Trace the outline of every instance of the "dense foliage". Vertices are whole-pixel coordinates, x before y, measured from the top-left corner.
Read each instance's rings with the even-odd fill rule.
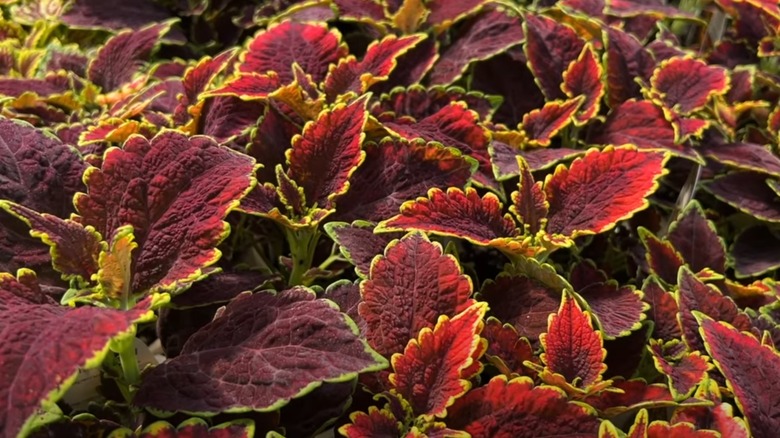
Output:
[[[780,6],[772,0],[547,0],[530,3],[478,0],[211,0],[3,0],[0,39],[0,437],[311,437],[328,430],[347,437],[774,437],[780,429],[780,285]]]

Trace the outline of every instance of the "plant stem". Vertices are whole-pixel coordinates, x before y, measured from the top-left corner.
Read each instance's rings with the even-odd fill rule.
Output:
[[[127,402],[132,402],[133,396],[137,387],[140,383],[140,372],[134,344],[136,331],[135,325],[128,334],[121,339],[112,342],[111,349],[116,352],[119,359],[122,371],[122,379],[118,382],[120,390],[125,398]]]
[[[290,230],[285,231],[290,247],[293,264],[288,283],[291,286],[299,285],[303,284],[303,276],[311,267],[320,233],[316,228],[306,228],[294,231]]]

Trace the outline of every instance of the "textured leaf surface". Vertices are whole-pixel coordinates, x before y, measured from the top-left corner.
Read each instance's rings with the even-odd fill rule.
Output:
[[[707,376],[707,372],[711,367],[706,356],[702,356],[700,352],[684,353],[682,357],[678,360],[671,360],[664,357],[663,346],[661,342],[651,342],[649,349],[651,353],[657,370],[666,376],[669,382],[669,387],[676,400],[684,399],[691,395],[694,390]]]
[[[542,227],[547,216],[549,204],[543,191],[541,182],[535,182],[531,170],[525,161],[518,158],[517,160],[520,176],[518,183],[518,190],[512,193],[511,197],[513,204],[510,209],[518,218],[523,225],[532,234],[536,234]]]
[[[84,189],[81,176],[86,166],[76,152],[56,139],[46,135],[27,124],[0,117],[0,199],[11,201],[41,213],[47,213],[65,219],[73,211],[72,200],[75,193]],[[4,212],[0,212],[0,271],[13,272],[22,267],[33,268],[41,275],[51,262],[47,246],[28,236],[24,225]]]
[[[735,167],[739,169],[769,174],[773,176],[780,177],[780,159],[763,145],[747,142],[726,143],[716,142],[702,144],[705,156],[724,164]]]
[[[138,436],[140,438],[250,438],[254,436],[255,428],[254,422],[250,420],[236,420],[216,425],[210,428],[206,422],[198,417],[184,421],[177,428],[165,421],[159,421],[151,424],[143,429]]]
[[[332,208],[333,199],[347,191],[349,177],[365,158],[365,152],[360,148],[364,137],[363,130],[367,115],[365,109],[366,99],[362,98],[348,105],[337,105],[333,109],[324,112],[313,122],[306,125],[301,135],[294,138],[292,148],[286,153],[289,161],[289,176],[303,188],[306,200],[311,205],[315,205],[321,208]]]
[[[653,71],[655,63],[651,55],[634,36],[627,32],[610,26],[606,32],[606,44],[607,48],[606,55],[607,100],[609,105],[613,109],[622,103],[632,98],[640,97],[640,89],[639,84],[635,82],[634,78],[649,79]]]
[[[177,283],[190,281],[201,274],[201,269],[216,261],[221,253],[215,247],[227,235],[227,225],[223,220],[253,184],[254,159],[218,145],[211,140],[203,137],[188,138],[178,132],[166,131],[149,140],[136,136],[127,141],[123,149],[112,148],[106,152],[101,168],[90,168],[85,177],[89,193],[78,196],[75,201],[80,216],[75,219],[85,225],[91,225],[104,236],[110,236],[121,225],[132,225],[139,246],[134,255],[134,271],[132,290],[138,294],[153,287],[176,289]]]
[[[708,351],[718,368],[725,377],[729,387],[733,392],[740,410],[744,413],[751,435],[758,438],[775,436],[780,425],[780,401],[778,401],[778,392],[774,387],[780,379],[780,359],[776,351],[761,345],[759,341],[750,335],[742,333],[730,325],[701,316],[699,319],[700,331]]]
[[[662,339],[668,341],[681,338],[682,332],[677,317],[679,308],[673,294],[665,290],[654,277],[647,280],[643,286],[644,298],[645,302],[649,304],[650,308],[647,313],[649,319],[654,322],[653,337]]]
[[[721,94],[727,91],[729,82],[725,68],[707,65],[704,61],[685,57],[681,58],[677,57],[663,61],[656,70],[651,79],[651,84],[654,90],[660,93],[663,101],[669,108],[673,108],[684,114],[703,108],[712,95]]]
[[[369,143],[364,147],[366,159],[350,178],[350,187],[346,194],[338,200],[338,208],[335,216],[340,220],[359,220],[380,221],[398,214],[401,203],[426,195],[429,188],[463,187],[468,182],[477,163],[453,148],[447,148],[435,143],[426,143],[421,140],[410,142],[386,138],[378,144]]]
[[[597,321],[605,337],[609,339],[626,335],[630,332],[639,328],[644,317],[645,305],[642,300],[642,293],[629,286],[618,287],[614,282],[605,282],[591,285],[577,291],[586,301]]]
[[[519,375],[535,375],[535,371],[528,369],[524,364],[525,360],[534,363],[538,363],[538,358],[534,355],[534,351],[528,339],[520,336],[512,324],[503,324],[494,317],[489,317],[486,322],[482,335],[488,342],[488,348],[485,354],[489,362],[493,364],[499,371],[508,377],[515,377]]]
[[[763,226],[755,226],[747,229],[739,235],[737,237],[731,249],[731,256],[734,262],[734,266],[737,276],[755,276],[780,267],[780,254],[777,250],[780,245],[780,238],[768,228]]]
[[[548,386],[534,386],[532,380],[526,377],[520,377],[509,381],[502,376],[492,378],[487,385],[474,389],[458,400],[449,410],[447,425],[453,429],[464,430],[476,438],[510,438],[570,436],[596,436],[600,422],[591,409],[584,406],[568,402],[564,393],[556,388]]]
[[[605,87],[602,81],[603,69],[593,50],[592,46],[586,45],[583,49],[578,58],[569,65],[563,76],[563,83],[561,87],[568,97],[573,98],[580,96],[585,96],[584,100],[578,111],[575,123],[582,123],[587,121],[597,115],[600,109],[601,100],[605,93]]]
[[[703,210],[698,202],[694,200],[687,205],[680,218],[672,224],[667,238],[689,266],[695,273],[707,268],[719,273],[724,273],[726,264],[726,251],[723,243],[718,234],[714,224],[707,219]]]
[[[767,185],[767,176],[755,172],[737,171],[715,179],[707,187],[716,197],[738,209],[765,221],[780,222],[780,196]]]
[[[636,379],[632,380],[619,380],[613,383],[613,387],[622,390],[623,392],[604,391],[597,395],[586,397],[585,402],[606,415],[611,416],[632,410],[644,407],[672,407],[677,405],[672,396],[666,384],[658,384],[648,385],[643,379]]]
[[[572,296],[565,292],[557,314],[550,315],[547,332],[540,336],[540,342],[545,352],[540,356],[545,365],[545,371],[563,376],[566,381],[577,387],[585,389],[601,381],[606,367],[603,362],[606,355],[601,335],[593,329],[589,311],[583,312]]]
[[[393,240],[403,235],[399,233],[374,233],[375,224],[368,222],[356,221],[351,224],[336,222],[326,223],[325,228],[330,237],[339,245],[342,253],[355,267],[358,274],[365,278],[369,276],[372,260],[378,255],[382,255],[387,245]]]
[[[140,30],[122,32],[113,37],[102,46],[89,66],[88,76],[91,81],[101,87],[105,93],[114,90],[130,80],[137,71],[141,62],[146,60],[159,42],[162,35],[166,33],[170,26],[169,22],[150,26]]]
[[[607,148],[602,151],[590,151],[585,157],[575,160],[568,169],[559,166],[555,173],[545,181],[545,190],[550,206],[546,231],[551,234],[560,234],[571,236],[603,232],[615,226],[618,221],[627,218],[648,205],[645,198],[657,188],[657,179],[664,174],[665,155],[656,153],[642,152],[632,148]]]
[[[467,379],[472,376],[465,374],[479,358],[473,356],[483,354],[487,343],[479,336],[483,326],[482,320],[487,307],[486,303],[476,303],[459,313],[451,319],[445,315],[441,316],[433,329],[427,327],[421,330],[418,336],[410,340],[402,354],[393,356],[392,364],[395,372],[388,377],[396,391],[411,404],[412,412],[416,415],[445,416],[447,407],[457,398],[464,394],[471,386]]]
[[[4,278],[0,285],[0,351],[4,360],[0,365],[0,372],[3,377],[0,387],[0,430],[4,436],[13,436],[29,427],[28,419],[43,405],[51,406],[73,382],[73,378],[80,368],[89,369],[99,365],[107,351],[110,340],[129,331],[133,323],[146,315],[150,308],[151,299],[142,302],[134,309],[127,312],[95,307],[70,308],[52,304],[41,304],[30,302],[15,295],[11,290],[14,280]]]
[[[704,351],[704,347],[699,336],[698,327],[693,311],[697,311],[721,321],[727,322],[741,330],[749,331],[752,327],[750,320],[744,313],[740,311],[732,299],[723,295],[712,286],[702,283],[688,268],[681,268],[678,283],[679,288],[678,303],[680,312],[679,317],[685,341],[692,350]]]
[[[407,342],[424,328],[432,328],[440,315],[454,316],[472,304],[473,300],[469,298],[472,288],[470,279],[461,273],[458,263],[452,256],[444,255],[439,244],[430,242],[423,233],[410,233],[395,244],[390,245],[383,256],[372,263],[369,279],[360,284],[363,301],[357,309],[367,325],[366,336],[371,346],[386,357],[402,351]],[[394,305],[388,306],[388,301]]]
[[[214,413],[226,411],[273,411],[286,404],[293,398],[304,394],[326,382],[339,382],[354,379],[358,373],[383,369],[388,363],[358,338],[356,326],[330,302],[316,299],[313,293],[304,288],[296,288],[278,294],[262,293],[240,296],[229,304],[222,315],[200,330],[187,341],[181,355],[153,369],[145,378],[135,400],[138,405],[168,411]],[[198,375],[200,379],[193,381],[191,375]]]
[[[403,424],[395,418],[392,411],[387,408],[380,409],[375,406],[369,406],[368,413],[360,412],[355,412],[350,415],[351,424],[344,425],[339,430],[340,433],[348,438],[364,438],[385,436],[390,437],[402,436]]]
[[[542,90],[549,99],[561,98],[565,96],[561,89],[561,84],[563,80],[563,75],[570,63],[578,58],[585,44],[571,28],[550,18],[532,14],[526,14],[524,23],[526,38],[525,52],[529,62],[529,66]]]
[[[458,33],[454,42],[443,50],[438,61],[433,68],[430,74],[430,80],[432,84],[449,84],[458,79],[472,62],[488,58],[522,42],[524,36],[520,20],[516,17],[495,8],[489,8],[469,19],[467,23]]]
[[[379,224],[379,228],[385,230],[409,230],[414,229],[444,235],[462,238],[477,244],[486,245],[495,239],[514,236],[516,232],[516,225],[509,215],[502,215],[502,205],[496,196],[489,193],[481,198],[475,189],[467,188],[465,192],[456,188],[449,188],[446,193],[439,189],[429,190],[428,197],[406,202],[402,205],[400,214]]]
[[[534,110],[523,116],[522,129],[526,134],[531,145],[540,146],[546,146],[550,145],[551,140],[557,133],[571,122],[574,114],[580,108],[582,101],[581,97],[564,101],[552,101],[548,102],[540,109]]]
[[[660,239],[644,228],[639,228],[639,234],[646,251],[645,256],[650,272],[668,284],[675,284],[679,268],[686,263],[681,254],[677,251],[672,243],[665,239]]]
[[[285,21],[261,32],[249,43],[248,49],[238,69],[242,72],[251,72],[262,74],[272,71],[277,73],[280,81],[284,84],[292,82],[294,78],[292,67],[295,62],[316,82],[322,81],[325,77],[330,64],[334,64],[341,58],[347,55],[347,47],[341,43],[341,35],[336,31],[330,31],[326,25],[302,23],[293,21]]]
[[[87,0],[71,5],[69,9],[58,18],[73,28],[97,28],[118,30],[128,28],[137,29],[149,24],[166,20],[171,16],[169,11],[149,0],[140,0],[131,5],[123,1]]]

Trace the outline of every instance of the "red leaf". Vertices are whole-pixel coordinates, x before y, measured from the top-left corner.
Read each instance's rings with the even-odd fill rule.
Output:
[[[84,174],[89,194],[79,194],[74,200],[79,213],[76,220],[84,225],[91,225],[106,239],[113,235],[116,229],[124,225],[132,225],[139,246],[134,254],[132,291],[142,293],[152,288],[177,289],[201,276],[202,269],[216,262],[220,254],[216,247],[228,234],[228,226],[223,220],[253,184],[254,159],[219,145],[205,137],[188,138],[176,131],[164,131],[150,140],[136,135],[127,141],[122,149],[111,148],[105,154],[101,168],[91,168]]]
[[[195,66],[188,68],[181,80],[184,89],[184,93],[180,98],[180,102],[186,112],[187,105],[194,105],[198,100],[200,95],[211,83],[217,75],[225,69],[233,58],[236,52],[235,50],[228,50],[212,58],[206,57],[199,61]]]
[[[767,148],[759,144],[745,142],[727,143],[713,141],[702,143],[701,147],[705,156],[718,162],[729,166],[733,166],[741,170],[745,170],[768,174],[776,177],[780,177],[780,159]]]
[[[293,139],[293,147],[286,152],[289,163],[289,176],[302,187],[309,205],[331,210],[335,198],[347,191],[349,177],[362,162],[366,153],[360,148],[365,135],[363,131],[367,116],[365,109],[367,97],[363,97],[348,105],[340,104],[321,114],[316,121],[308,123],[304,128],[303,133]]]
[[[451,86],[447,87],[441,86],[424,87],[420,85],[415,85],[404,88],[397,88],[388,94],[383,94],[379,101],[372,104],[371,113],[381,120],[387,120],[392,118],[407,119],[402,116],[409,116],[415,120],[422,120],[448,107],[451,103],[460,101],[465,102],[468,109],[474,111],[483,119],[489,119],[498,103],[496,97],[486,95],[477,91],[466,91],[462,88]]]
[[[544,374],[560,374],[567,383],[571,383],[574,387],[585,391],[601,382],[606,367],[603,362],[606,355],[601,335],[593,329],[589,311],[583,312],[572,296],[568,292],[564,294],[557,314],[550,315],[547,332],[540,336],[540,341],[545,353],[541,354],[541,359],[545,364]]]
[[[709,354],[722,374],[726,377],[726,381],[747,421],[751,435],[755,437],[774,437],[780,427],[780,416],[776,413],[780,402],[777,397],[780,393],[774,387],[780,380],[780,358],[775,350],[763,345],[753,336],[741,332],[729,324],[715,321],[700,314],[696,314],[700,327],[699,331]]]
[[[429,36],[397,59],[397,64],[394,70],[390,74],[387,81],[374,85],[370,90],[379,93],[389,92],[394,88],[400,86],[405,88],[414,84],[418,84],[428,72],[438,58],[438,44],[436,40],[433,36]]]
[[[641,408],[653,408],[674,407],[679,405],[673,398],[666,384],[657,384],[649,385],[641,379],[633,380],[619,380],[614,382],[612,386],[623,391],[622,393],[610,391],[605,391],[593,396],[587,397],[584,401],[599,411],[605,416],[610,417]],[[701,405],[702,401],[691,401],[688,405]]]
[[[132,310],[126,311],[94,307],[69,308],[53,304],[42,304],[32,303],[18,297],[7,289],[14,284],[12,279],[4,279],[0,285],[0,349],[3,353],[3,360],[0,366],[0,374],[3,378],[0,382],[0,433],[5,436],[27,435],[32,424],[30,418],[39,411],[41,405],[53,405],[72,384],[79,369],[89,369],[98,367],[107,353],[109,340],[126,335],[135,322],[149,317],[151,299],[145,300]]]
[[[706,219],[704,211],[697,200],[693,200],[686,207],[679,218],[669,226],[668,239],[694,272],[710,269],[718,273],[725,273],[726,261],[726,252],[724,244],[718,234],[714,224]]]
[[[517,158],[519,154],[526,162],[531,171],[536,171],[545,169],[558,163],[558,162],[570,159],[585,153],[585,151],[566,148],[543,148],[531,149],[523,151],[518,150],[498,140],[493,140],[490,144],[489,151],[494,172],[498,181],[503,181],[514,177],[520,174]]]
[[[468,20],[467,24],[461,26],[452,44],[443,49],[439,59],[432,70],[429,79],[431,84],[449,84],[459,79],[471,63],[492,57],[523,41],[524,37],[520,20],[516,17],[500,9],[489,7]]]
[[[474,303],[451,319],[444,315],[440,316],[434,328],[423,328],[416,339],[412,338],[406,346],[402,354],[393,356],[392,364],[395,372],[390,375],[389,379],[395,390],[411,404],[414,415],[437,416],[442,417],[446,416],[446,409],[458,398],[468,391],[471,385],[467,379],[472,376],[464,374],[479,358],[486,346],[486,342],[479,336],[483,326],[482,320],[487,308],[486,303]]]
[[[585,300],[593,313],[606,339],[610,339],[625,336],[641,327],[641,322],[644,318],[644,313],[647,307],[642,300],[642,293],[631,286],[618,287],[615,281],[594,284],[577,291]]]
[[[615,148],[608,147],[601,151],[591,150],[582,158],[576,159],[568,169],[562,166],[558,167],[553,175],[546,180],[544,189],[550,205],[546,230],[548,234],[561,234],[574,237],[579,235],[600,233],[614,227],[617,222],[632,216],[636,212],[647,207],[647,198],[657,187],[657,180],[666,173],[664,166],[667,157],[658,153],[642,152],[632,148]]]
[[[653,71],[655,63],[651,55],[633,35],[613,27],[608,27],[606,34],[607,38],[606,45],[607,49],[606,56],[607,99],[609,106],[613,109],[629,99],[641,97],[639,84],[633,78],[649,79]]]
[[[733,260],[733,264],[737,278],[744,277],[756,276],[772,270],[780,268],[780,254],[777,250],[780,245],[780,238],[770,228],[761,225],[749,228],[737,236],[731,250],[730,256]]]
[[[661,421],[653,421],[647,429],[647,438],[719,438],[720,434],[714,431],[706,430],[695,430],[693,425],[686,423],[682,423],[671,425],[669,423]]]
[[[517,234],[515,223],[508,214],[502,215],[502,205],[496,196],[490,193],[481,198],[475,189],[467,188],[465,192],[456,188],[449,188],[446,193],[439,189],[430,189],[428,197],[406,202],[402,205],[400,214],[379,224],[378,230],[400,231],[414,229],[446,236],[458,237],[479,245],[488,245],[497,239],[513,237]]]
[[[737,171],[715,179],[706,186],[713,195],[724,202],[759,219],[770,222],[780,222],[780,196],[771,189],[767,182],[773,180],[768,180],[766,176],[755,172]]]
[[[585,96],[584,100],[575,119],[575,124],[579,125],[588,121],[597,115],[600,109],[601,101],[605,93],[605,87],[602,81],[603,69],[595,54],[594,55],[592,47],[589,43],[583,49],[578,58],[569,65],[563,76],[563,82],[561,87],[568,97],[573,98],[580,96]]]
[[[219,424],[209,428],[208,424],[205,420],[198,418],[192,418],[181,423],[177,428],[165,421],[158,421],[151,424],[146,427],[138,434],[138,438],[250,438],[254,436],[255,424],[250,420],[235,420]],[[123,432],[127,431],[132,436],[133,432],[128,429],[118,429]]]
[[[663,347],[663,343],[656,341],[650,341],[649,350],[651,352],[656,369],[664,375],[668,380],[673,397],[677,400],[682,400],[688,398],[693,392],[696,387],[707,377],[707,373],[712,367],[708,362],[708,358],[697,351],[693,352],[685,352],[682,357],[673,360],[664,356]]]
[[[88,77],[92,82],[102,87],[103,92],[113,91],[132,79],[133,75],[138,71],[140,63],[146,60],[159,42],[161,37],[169,30],[171,23],[160,23],[135,31],[130,30],[119,33],[107,41],[99,50],[89,66]]]
[[[703,108],[712,96],[725,93],[729,86],[729,79],[724,68],[715,66],[709,66],[703,61],[689,57],[677,57],[663,61],[656,69],[650,81],[654,91],[660,93],[662,101],[670,108],[685,114],[689,114],[694,111]]]
[[[522,375],[535,376],[536,372],[524,365],[525,360],[534,363],[538,363],[538,358],[534,355],[534,351],[528,339],[520,336],[512,324],[503,324],[494,317],[489,317],[481,335],[488,341],[488,348],[485,354],[487,359],[491,363],[503,374],[510,378]]]
[[[329,236],[339,245],[341,252],[355,267],[357,274],[364,278],[369,276],[372,260],[377,256],[383,254],[386,246],[393,240],[401,237],[401,233],[374,233],[375,223],[357,220],[351,224],[340,222],[328,222],[324,227]]]
[[[339,199],[335,217],[340,220],[351,220],[362,219],[372,221],[381,221],[397,214],[402,203],[426,195],[430,188],[462,187],[466,185],[477,165],[475,161],[453,148],[446,148],[437,143],[426,143],[420,139],[410,142],[404,140],[385,138],[379,144],[369,143],[364,146],[366,157],[365,161],[350,178],[350,187],[346,194]]]
[[[351,423],[340,427],[338,432],[348,438],[365,438],[380,437],[384,436],[389,437],[400,437],[403,430],[403,424],[395,418],[393,414],[388,408],[380,409],[375,406],[369,406],[368,413],[360,412],[353,412],[350,416]]]
[[[696,311],[721,321],[728,322],[741,330],[750,331],[753,325],[747,315],[740,311],[731,298],[724,296],[712,286],[702,283],[688,268],[684,267],[680,270],[678,282],[679,290],[678,295],[679,317],[685,341],[691,350],[705,351],[697,330],[698,325],[692,312]]]
[[[447,27],[457,20],[469,15],[480,8],[487,1],[483,0],[465,0],[456,2],[452,2],[444,0],[432,0],[425,3],[430,12],[427,18],[426,23],[433,26],[443,27]]]
[[[548,386],[534,386],[533,381],[526,377],[519,377],[508,382],[505,376],[496,376],[488,384],[470,391],[450,408],[446,424],[451,428],[465,431],[475,438],[533,438],[563,436],[596,436],[600,422],[590,407],[568,402],[564,393],[556,388]]]
[[[550,145],[551,140],[557,133],[571,122],[574,114],[580,107],[584,98],[575,98],[564,101],[550,101],[546,103],[543,108],[534,110],[524,115],[520,129],[527,135],[530,146],[546,146]]]
[[[317,300],[313,292],[302,286],[279,293],[265,292],[241,295],[234,299],[219,316],[188,339],[180,355],[156,367],[146,374],[133,402],[137,405],[166,411],[203,412],[217,413],[221,412],[274,411],[287,404],[291,399],[305,394],[325,382],[342,382],[355,379],[359,373],[381,370],[387,366],[386,361],[359,338],[355,324],[327,300]],[[198,380],[191,380],[191,375],[199,375]]]
[[[370,44],[363,59],[359,62],[352,56],[342,59],[335,68],[330,70],[323,84],[323,89],[329,99],[333,100],[337,96],[348,92],[363,93],[375,83],[387,80],[391,73],[397,66],[397,59],[425,38],[422,34],[400,37],[389,35],[379,41],[375,41]]]
[[[234,96],[218,96],[206,100],[202,109],[202,113],[195,132],[212,137],[219,143],[224,144],[243,134],[248,134],[249,129],[256,125],[258,120],[262,115],[265,108],[261,102],[255,101],[244,101]]]
[[[0,207],[26,223],[30,228],[30,234],[34,237],[39,238],[50,247],[51,262],[56,270],[61,273],[64,280],[80,279],[82,281],[89,281],[98,270],[98,257],[101,251],[101,236],[92,229],[68,219],[62,219],[46,213],[39,213],[23,206],[6,201],[0,201]]]
[[[655,277],[649,277],[643,286],[644,300],[651,306],[647,313],[649,319],[655,323],[653,333],[653,338],[669,341],[682,338],[682,331],[679,323],[677,319],[679,308],[673,294],[670,293],[663,289]]]
[[[713,406],[692,407],[677,409],[670,422],[675,423],[685,422],[693,424],[698,429],[711,429],[720,432],[722,437],[737,438],[750,438],[745,421],[740,417],[734,417],[732,404],[722,402],[721,394],[717,382],[711,379],[706,379],[698,388],[694,396],[699,399],[713,401]]]
[[[474,302],[470,297],[472,289],[470,278],[463,275],[457,262],[452,256],[443,254],[440,244],[431,242],[421,233],[410,233],[399,241],[390,244],[383,255],[372,263],[369,279],[360,284],[363,301],[357,309],[367,324],[366,338],[377,351],[388,357],[402,351],[407,342],[423,329],[433,327],[440,315],[454,316]],[[392,307],[387,306],[388,301],[394,303]]]
[[[207,92],[204,97],[222,96],[234,96],[246,100],[258,100],[265,99],[272,93],[282,86],[279,76],[275,72],[271,71],[266,74],[259,74],[252,72],[241,74],[221,87]]]
[[[285,21],[260,32],[249,44],[248,49],[239,68],[240,72],[249,73],[266,74],[271,71],[277,73],[281,82],[286,85],[294,80],[292,67],[295,62],[316,82],[322,81],[326,76],[329,64],[334,64],[348,53],[346,45],[342,44],[339,32],[329,30],[326,25],[303,23],[292,21]]]
[[[658,150],[667,151],[675,155],[697,161],[702,161],[697,152],[689,146],[681,145],[676,142],[676,134],[670,122],[665,118],[663,110],[649,101],[637,101],[632,100],[622,103],[611,111],[603,125],[594,139],[594,143],[613,145],[617,146],[631,144],[642,150]]]
[[[526,37],[526,43],[524,47],[529,66],[541,88],[548,99],[559,99],[565,96],[561,90],[561,84],[563,80],[563,75],[572,61],[577,59],[585,45],[584,41],[569,27],[552,19],[539,15],[525,14],[525,21],[524,25]]]
[[[549,204],[543,191],[541,182],[535,182],[530,170],[524,159],[517,158],[518,166],[520,170],[520,177],[518,183],[518,191],[512,192],[511,197],[513,204],[510,209],[518,218],[523,225],[527,228],[527,232],[535,235],[543,226],[548,213]]]
[[[655,274],[662,280],[668,284],[675,284],[679,267],[683,266],[685,262],[682,257],[671,242],[657,238],[654,234],[642,227],[639,227],[639,234],[646,251],[646,258],[651,275]]]

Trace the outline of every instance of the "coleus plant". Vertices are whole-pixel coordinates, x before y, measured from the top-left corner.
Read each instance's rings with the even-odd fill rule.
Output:
[[[779,64],[780,9],[771,2],[552,1],[543,3],[345,0],[272,2],[147,0],[126,11],[123,2],[11,0],[0,4],[0,95],[0,428],[3,436],[134,436],[307,437],[329,432],[348,437],[700,436],[773,437],[777,428],[780,321],[777,279],[780,256]]]

